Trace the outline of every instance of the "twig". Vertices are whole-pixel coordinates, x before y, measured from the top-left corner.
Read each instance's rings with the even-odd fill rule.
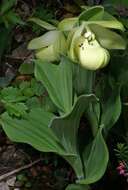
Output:
[[[5,54],[5,58],[9,59],[18,60],[22,60],[23,61],[27,59],[28,57],[29,59],[30,54],[29,52],[28,56],[26,56],[22,57],[24,56],[20,57],[22,56],[17,57],[19,56],[6,55]],[[32,61],[34,59],[31,58],[30,60]]]
[[[34,161],[33,162],[21,167],[14,170],[10,172],[4,174],[0,176],[0,181],[2,181],[11,176],[15,174],[20,172],[21,171],[29,168],[41,161],[43,159],[39,159]]]

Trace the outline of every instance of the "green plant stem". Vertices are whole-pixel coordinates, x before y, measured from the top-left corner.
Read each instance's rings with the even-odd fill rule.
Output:
[[[84,179],[85,178],[84,171],[82,164],[81,159],[79,155],[76,156],[78,157],[72,157],[72,159],[70,159],[70,162],[68,158],[64,156],[64,160],[65,158],[72,167],[76,175],[78,180]]]
[[[94,71],[90,71],[90,76],[88,78],[88,92],[91,94],[93,94],[93,91],[95,83],[96,72]],[[91,126],[92,132],[94,138],[97,133],[98,129],[98,128],[95,124],[95,126],[93,125]]]

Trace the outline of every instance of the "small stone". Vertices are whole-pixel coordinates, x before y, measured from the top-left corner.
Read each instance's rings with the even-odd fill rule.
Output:
[[[11,177],[11,178],[7,180],[7,185],[13,187],[14,187],[16,179],[16,176],[15,176]]]
[[[22,181],[16,181],[15,186],[16,187],[18,188],[23,186],[24,184],[24,182]]]

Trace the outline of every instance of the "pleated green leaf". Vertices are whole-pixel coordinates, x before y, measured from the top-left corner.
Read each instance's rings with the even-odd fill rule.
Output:
[[[25,143],[29,144],[35,148],[40,151],[47,152],[54,152],[60,154],[66,154],[63,147],[59,144],[59,141],[52,131],[48,126],[51,120],[53,119],[54,115],[39,108],[35,108],[28,114],[27,114],[25,118],[19,119],[10,117],[7,113],[2,114],[0,123],[1,122],[3,129],[7,135],[12,141]]]
[[[66,152],[70,152],[73,155],[77,155],[75,156],[64,156],[64,157],[70,164],[73,168],[76,174],[78,179],[83,178],[84,176],[82,163],[79,152],[78,148],[78,144],[77,140],[78,136],[78,130],[80,122],[81,117],[86,110],[88,109],[89,103],[96,101],[97,101],[97,99],[95,95],[91,94],[89,95],[83,95],[79,97],[73,107],[71,112],[61,117],[54,118],[51,124],[51,127],[56,136],[58,137],[62,145],[66,151]]]
[[[38,80],[41,81],[47,90],[51,99],[56,106],[63,112],[66,113],[71,111],[73,101],[72,86],[72,66],[70,61],[65,57],[63,57],[60,64],[58,65],[56,65],[45,62],[39,60],[35,61],[35,75]]]
[[[88,94],[92,93],[93,84],[95,76],[95,75],[94,71],[91,71],[86,69],[80,66],[82,65],[78,64],[75,64],[73,65],[74,67],[73,66],[74,72],[74,85],[75,93],[76,91],[77,95]]]
[[[70,152],[76,152],[77,140],[77,134],[79,126],[80,119],[85,110],[88,108],[90,102],[95,101],[97,101],[97,98],[92,94],[88,95],[83,95],[78,98],[75,104],[70,113],[58,118],[56,118],[52,121],[52,125],[51,126],[53,130],[57,137],[58,137],[65,148],[66,151],[66,149]]]
[[[104,130],[108,132],[114,125],[117,121],[121,113],[121,106],[122,108],[121,104],[120,91],[120,87],[118,86],[114,86],[116,87],[112,90],[112,94],[111,95],[106,102],[103,103],[102,108],[103,111],[101,119],[101,124],[104,125]]]
[[[7,135],[12,141],[25,143],[29,144],[35,148],[40,151],[47,152],[54,152],[64,157],[71,165],[76,173],[76,174],[79,180],[79,178],[84,178],[83,167],[78,148],[77,139],[79,125],[81,116],[82,116],[83,112],[87,109],[90,102],[95,101],[96,101],[96,99],[95,95],[91,94],[90,95],[86,95],[80,96],[72,108],[72,109],[70,113],[60,117],[54,117],[56,116],[39,108],[32,109],[31,112],[25,115],[24,118],[14,118],[10,117],[7,113],[2,114],[1,119],[0,121],[4,130]]]
[[[109,154],[108,151],[107,146],[102,135],[102,128],[100,128],[92,144],[89,155],[87,161],[85,158],[85,168],[86,178],[82,180],[79,180],[78,183],[83,184],[90,184],[95,182],[99,180],[104,174],[107,167],[108,162],[109,158]],[[83,161],[84,159],[84,153],[83,155]],[[85,150],[86,152],[86,149]]]
[[[98,101],[96,102],[90,103],[89,107],[86,114],[89,122],[90,123],[93,135],[94,136],[95,136],[98,130],[100,118],[101,111],[100,107],[100,103]]]

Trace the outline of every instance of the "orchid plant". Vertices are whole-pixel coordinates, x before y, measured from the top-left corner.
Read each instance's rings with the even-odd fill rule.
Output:
[[[33,108],[28,111],[21,117],[12,117],[6,112],[2,114],[1,119],[2,126],[5,132],[10,139],[16,142],[28,143],[38,150],[46,152],[53,152],[63,157],[72,167],[76,175],[76,183],[68,186],[65,190],[89,190],[91,184],[99,180],[105,174],[109,159],[109,154],[106,141],[109,131],[117,121],[121,113],[121,97],[120,99],[121,86],[117,81],[113,79],[112,75],[108,76],[104,73],[104,77],[97,80],[96,70],[106,67],[111,60],[110,51],[114,49],[124,50],[126,46],[125,40],[120,36],[123,34],[124,28],[121,22],[105,11],[102,6],[97,6],[93,7],[87,7],[78,17],[72,18],[67,18],[59,22],[52,21],[48,23],[37,18],[31,18],[28,20],[34,22],[49,31],[44,34],[32,40],[28,45],[29,49],[35,50],[36,59],[35,60],[35,78],[42,83],[47,91],[49,96],[56,108],[54,111],[47,111],[42,108]],[[81,127],[80,122],[83,117],[89,122],[90,132],[86,133],[84,130],[82,136],[80,135]],[[85,129],[88,127],[85,122]],[[50,23],[56,23],[55,25]]]

